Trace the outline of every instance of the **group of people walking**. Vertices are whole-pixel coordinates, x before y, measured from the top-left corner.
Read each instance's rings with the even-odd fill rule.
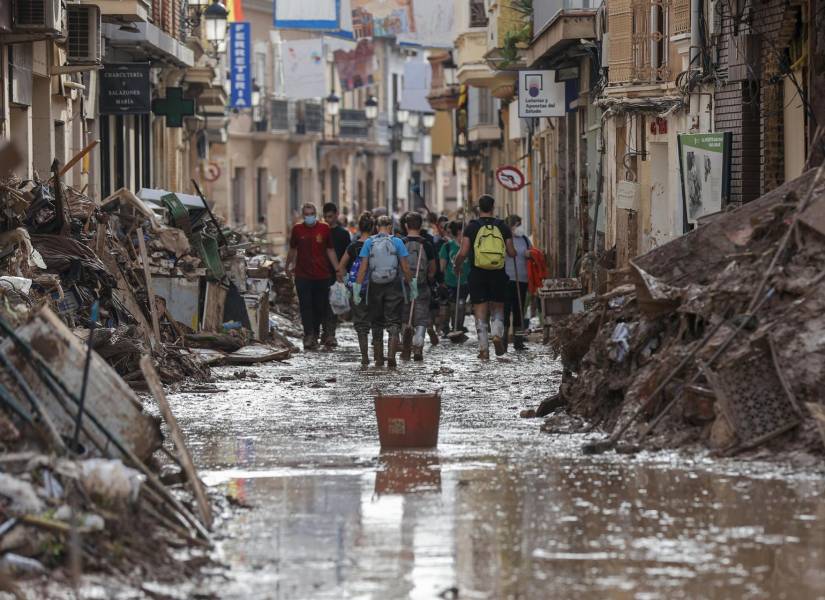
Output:
[[[418,211],[405,214],[397,226],[389,215],[360,214],[355,235],[339,224],[337,207],[329,202],[323,206],[323,221],[319,221],[314,204],[302,206],[303,221],[292,228],[286,271],[294,276],[303,327],[305,350],[337,346],[335,334],[338,317],[330,310],[329,292],[336,280],[348,288],[351,300],[351,319],[358,338],[362,365],[370,365],[369,338],[372,334],[373,362],[378,366],[396,367],[399,353],[402,360],[423,360],[426,337],[435,346],[441,336],[467,333],[464,325],[468,296],[475,319],[480,359],[488,359],[491,342],[498,356],[506,353],[512,329],[514,349],[525,350],[525,306],[527,298],[527,263],[531,248],[529,239],[521,232],[521,219],[513,214],[504,221],[494,217],[495,200],[486,194],[478,199],[478,215],[468,223],[443,217],[429,225]]]

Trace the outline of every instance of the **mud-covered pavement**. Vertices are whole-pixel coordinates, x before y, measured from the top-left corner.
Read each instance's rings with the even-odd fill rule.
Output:
[[[475,358],[475,344],[429,346],[425,364],[403,364],[396,373],[373,367],[361,371],[352,331],[345,329],[339,336],[342,347],[333,353],[301,355],[287,363],[246,369],[258,377],[235,379],[236,368],[218,369],[220,394],[174,395],[171,399],[207,485],[252,507],[233,509],[215,533],[226,568],[202,586],[222,598],[439,598],[520,598],[825,598],[825,479],[812,469],[802,476],[772,465],[690,460],[669,454],[584,457],[577,452],[583,437],[541,434],[538,421],[519,419],[519,412],[551,394],[561,374],[542,346],[482,366]],[[443,389],[441,443],[436,451],[380,453],[371,397],[373,393]]]

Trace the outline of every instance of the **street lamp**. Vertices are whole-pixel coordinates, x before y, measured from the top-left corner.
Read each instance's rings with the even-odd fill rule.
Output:
[[[408,116],[407,123],[411,129],[416,130],[419,126],[420,118],[420,114],[416,112],[410,112]]]
[[[396,109],[396,122],[400,124],[406,123],[410,115],[409,111],[405,109],[401,109],[400,107]]]
[[[423,127],[428,130],[432,128],[435,123],[436,117],[434,113],[425,113],[422,117],[422,123]]]
[[[326,110],[327,114],[333,117],[338,116],[340,109],[340,98],[333,92],[328,96],[326,98]]]
[[[370,96],[365,102],[365,115],[368,120],[375,120],[378,115],[378,102],[375,96]]]
[[[209,0],[189,0],[186,5],[191,8],[195,8],[200,9],[204,8],[209,5]]]
[[[205,9],[204,14],[204,20],[206,24],[206,34],[207,40],[217,48],[225,41],[226,33],[228,12],[224,6],[217,0],[213,0],[212,4]]]

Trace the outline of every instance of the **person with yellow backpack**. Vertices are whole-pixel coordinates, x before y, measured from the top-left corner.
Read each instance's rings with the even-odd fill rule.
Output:
[[[516,252],[513,243],[511,230],[503,221],[494,217],[495,201],[493,197],[485,194],[478,199],[479,218],[471,222],[464,231],[461,247],[454,260],[454,271],[459,276],[464,262],[468,258],[471,265],[468,283],[475,318],[479,344],[479,358],[483,360],[489,359],[489,344],[491,335],[496,354],[501,357],[506,351],[504,340],[504,305],[507,299],[507,291],[509,279],[505,270],[506,257],[516,257]]]

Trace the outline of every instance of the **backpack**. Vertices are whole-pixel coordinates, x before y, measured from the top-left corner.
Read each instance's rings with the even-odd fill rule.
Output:
[[[493,223],[480,223],[480,228],[475,238],[474,249],[474,266],[481,269],[488,270],[498,270],[503,269],[505,265],[506,247],[503,235],[497,224]]]
[[[413,277],[415,278],[417,269],[426,272],[427,266],[427,261],[424,246],[422,241],[414,239],[408,239],[404,242],[409,254],[407,259],[410,271]],[[421,262],[419,268],[419,256]],[[419,276],[419,284],[421,278]]]
[[[377,284],[384,284],[393,282],[398,278],[399,260],[396,248],[392,238],[388,235],[384,234],[380,234],[372,238],[372,243],[369,256],[370,276],[370,281]]]

